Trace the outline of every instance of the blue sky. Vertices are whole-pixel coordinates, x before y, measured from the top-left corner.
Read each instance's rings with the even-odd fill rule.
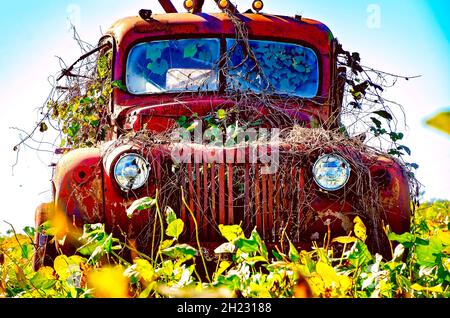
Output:
[[[450,106],[450,21],[447,17],[450,7],[449,0],[317,0],[313,1],[275,0],[266,0],[264,12],[287,15],[300,14],[326,23],[347,49],[360,52],[365,65],[395,73],[407,75],[423,75],[419,79],[400,82],[386,95],[404,105],[408,124],[406,143],[413,151],[411,161],[419,163],[420,168],[417,174],[424,187],[426,199],[437,198],[450,198],[450,138],[439,132],[425,126],[423,121],[440,110]],[[79,57],[79,51],[68,30],[67,17],[75,21],[83,39],[95,44],[102,31],[122,16],[136,15],[140,8],[149,8],[156,12],[162,11],[155,0],[53,0],[31,1],[3,1],[0,17],[0,92],[2,99],[0,106],[0,171],[2,208],[0,212],[0,231],[7,229],[2,220],[10,221],[19,228],[33,224],[34,209],[38,202],[49,199],[50,171],[47,165],[53,157],[43,153],[39,154],[31,150],[23,150],[13,176],[11,167],[17,156],[11,149],[18,139],[18,133],[8,128],[12,126],[28,129],[35,123],[37,116],[34,110],[43,103],[49,91],[48,76],[60,70],[55,56],[62,56],[68,63]],[[379,11],[380,18],[378,27],[369,27],[367,21],[374,4]],[[236,1],[241,9],[250,8],[252,0]],[[173,0],[181,8],[182,0]],[[212,10],[211,4],[206,10]]]

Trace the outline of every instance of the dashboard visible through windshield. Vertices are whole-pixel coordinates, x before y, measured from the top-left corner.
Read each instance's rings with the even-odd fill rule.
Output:
[[[256,93],[260,93],[264,91],[268,94],[286,95],[307,98],[312,98],[316,96],[319,88],[319,65],[317,55],[312,49],[296,44],[258,40],[250,40],[246,42],[230,39],[226,39],[226,54],[224,59],[220,59],[221,45],[220,39],[210,38],[203,39],[188,39],[155,41],[138,44],[132,48],[127,60],[126,81],[128,91],[133,94],[140,95],[178,92],[217,91],[219,87],[219,75],[220,65],[224,66],[223,73],[226,79],[226,91],[250,91]]]

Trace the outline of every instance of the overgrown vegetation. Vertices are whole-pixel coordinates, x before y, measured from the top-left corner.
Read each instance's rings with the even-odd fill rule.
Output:
[[[78,89],[85,89],[85,92],[76,92],[70,91],[63,94],[64,98],[63,100],[50,99],[47,105],[51,119],[59,121],[61,131],[66,138],[63,138],[60,143],[60,147],[68,147],[77,148],[85,146],[91,147],[104,140],[110,128],[106,115],[109,108],[110,95],[112,94],[111,76],[110,78],[112,54],[110,50],[108,53],[99,57],[94,70],[93,74],[89,74],[88,83],[84,87],[77,84]],[[41,131],[46,129],[43,122]],[[56,95],[59,99],[62,96]]]
[[[268,250],[255,228],[250,237],[245,237],[239,225],[219,226],[225,242],[215,250],[220,259],[212,266],[208,263],[209,275],[203,273],[202,251],[199,247],[179,243],[178,239],[185,226],[172,210],[165,210],[163,224],[165,236],[158,244],[158,253],[152,258],[135,252],[132,262],[125,261],[118,253],[125,245],[108,235],[101,224],[85,226],[83,234],[79,237],[82,247],[78,249],[78,254],[70,256],[62,255],[57,256],[52,267],[41,267],[37,273],[32,271],[31,257],[34,249],[32,240],[34,229],[26,228],[23,234],[10,233],[0,239],[0,297],[58,297],[79,298],[102,297],[248,297],[289,297],[422,298],[450,297],[450,201],[436,201],[421,206],[417,211],[411,226],[411,231],[402,235],[389,233],[394,257],[388,260],[369,252],[366,243],[366,228],[359,218],[355,218],[353,235],[337,238],[320,248],[314,243],[310,251],[298,250],[291,243],[287,254],[281,253],[281,245],[273,251]],[[137,202],[129,210],[130,214],[149,208],[158,209],[157,200],[147,198]]]

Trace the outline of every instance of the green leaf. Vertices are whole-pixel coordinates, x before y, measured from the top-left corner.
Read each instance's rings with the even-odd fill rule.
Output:
[[[198,255],[198,251],[194,248],[186,244],[180,244],[182,245],[178,245],[171,247],[167,248],[161,251],[164,255],[168,256],[175,259],[180,259],[185,260],[190,259]]]
[[[64,255],[60,255],[55,258],[54,263],[54,268],[56,273],[57,273],[61,280],[65,280],[69,278],[73,272],[80,271],[80,264],[85,262],[88,261],[84,258],[80,256],[76,255],[68,257]]]
[[[53,275],[54,270],[52,268],[48,267],[41,267],[30,280],[30,282],[33,286],[34,287],[38,289],[48,289],[52,287],[56,284],[56,280],[54,276]]]
[[[187,45],[184,49],[184,58],[190,58],[194,57],[198,50],[197,45],[194,43]]]
[[[216,279],[222,275],[225,271],[227,269],[233,264],[227,261],[221,261],[217,270],[214,274],[214,278]]]
[[[172,237],[178,240],[179,236],[180,236],[184,229],[184,223],[181,219],[177,219],[175,220],[169,224],[166,230],[166,234],[170,237]]]
[[[418,168],[419,170],[419,165],[416,163],[407,163],[406,165],[413,169],[417,170]]]
[[[424,287],[416,283],[412,285],[411,284],[411,289],[415,290],[416,291],[426,291],[430,292],[443,293],[443,290],[441,286],[428,287]]]
[[[74,137],[77,135],[80,129],[80,124],[76,122],[75,122],[69,127],[68,131],[68,135],[73,138]]]
[[[102,55],[104,56],[99,57],[97,65],[97,74],[100,79],[101,79],[105,78],[108,73],[109,69],[110,62],[109,64],[109,62],[111,55],[110,51],[107,55]]]
[[[268,259],[268,251],[265,243],[261,238],[255,227],[255,229],[252,232],[251,238],[254,238],[258,244],[259,246],[259,251],[262,257],[266,260]]]
[[[409,289],[411,285],[411,281],[407,278],[402,275],[400,275],[396,273],[395,278],[396,276],[396,281],[399,286],[405,290]]]
[[[175,241],[176,240],[171,239],[173,240],[165,240],[161,243],[159,249],[160,247],[160,251],[161,250],[171,247],[172,245]]]
[[[381,122],[381,121],[373,117],[369,118],[371,119],[374,124],[375,124],[377,128],[381,128],[382,123]]]
[[[157,287],[157,283],[155,282],[151,282],[153,283],[148,284],[148,286],[140,293],[138,298],[148,298],[151,292]]]
[[[227,112],[223,109],[219,109],[216,114],[217,114],[218,119],[221,120],[226,118],[227,116]]]
[[[86,98],[82,98],[80,101],[80,104],[89,104],[94,102],[95,101],[91,98],[85,97]]]
[[[101,244],[97,241],[93,240],[91,241],[77,249],[77,252],[81,254],[86,256],[90,256],[95,252],[97,248],[101,248],[100,245]]]
[[[22,258],[27,259],[29,258],[29,255],[28,255],[31,251],[32,250],[30,245],[26,244],[24,244],[21,246],[21,250]]]
[[[152,61],[156,61],[157,59],[161,58],[162,52],[163,51],[162,48],[156,48],[152,46],[149,46],[146,51],[146,59],[148,59]]]
[[[112,237],[112,234],[108,234],[105,232],[104,225],[98,224],[84,224],[83,234],[79,240],[85,244],[76,251],[84,255],[90,255],[90,261],[94,261],[98,258],[106,253],[110,253],[116,249],[120,249],[120,244],[113,247],[113,243],[117,243],[118,239]]]
[[[186,116],[183,116],[179,117],[176,121],[180,126],[184,127],[184,125],[185,125],[187,121],[187,117]]]
[[[236,247],[245,253],[253,253],[258,252],[259,248],[259,247],[258,243],[254,237],[252,237],[248,239],[244,237],[240,237],[236,239],[234,243]]]
[[[321,261],[319,261],[316,265],[316,269],[317,273],[321,276],[326,286],[330,286],[334,283],[336,285],[339,281],[337,274],[333,267]]]
[[[112,234],[110,234],[103,243],[102,246],[103,251],[107,252],[105,253],[110,253],[112,252],[113,244],[113,239]]]
[[[389,134],[392,141],[395,142],[399,140],[402,140],[404,138],[404,134],[402,133],[391,132],[390,134]]]
[[[401,156],[402,154],[402,153],[395,149],[390,149],[388,152],[389,155],[396,156]]]
[[[156,205],[157,201],[158,200],[148,197],[144,197],[144,198],[134,201],[132,204],[126,211],[128,218],[132,217],[136,210],[139,211],[146,210],[144,209],[149,209]]]
[[[121,80],[116,80],[111,83],[111,85],[113,88],[117,88],[122,91],[127,92],[127,88]]]
[[[373,258],[366,244],[361,241],[358,241],[354,246],[349,256],[349,259],[353,266],[358,267],[369,263]]]
[[[174,211],[171,207],[166,207],[165,212],[166,217],[166,221],[168,225],[170,224],[177,219],[177,217]]]
[[[346,236],[341,236],[343,237],[338,237],[333,239],[332,242],[335,242],[343,244],[349,244],[354,243],[358,240],[354,237]]]
[[[277,251],[273,250],[271,251],[273,256],[274,256],[277,261],[282,261],[283,259],[282,257]]]
[[[365,241],[367,237],[366,232],[366,228],[362,220],[357,216],[354,219],[354,230],[355,236],[364,242],[366,242]]]
[[[93,119],[95,120],[90,121],[90,125],[93,127],[98,127],[100,123],[101,122],[97,119]]]
[[[167,260],[163,262],[162,266],[155,271],[159,274],[162,273],[162,274],[167,276],[171,276],[173,275],[174,267],[174,262],[171,260]]]
[[[220,224],[219,227],[220,232],[225,239],[227,239],[227,241],[231,242],[237,238],[241,237],[245,237],[242,228],[238,225],[224,225]]]
[[[22,230],[29,236],[32,237],[36,236],[35,235],[35,228],[27,226]]]
[[[375,114],[389,121],[391,121],[393,119],[392,115],[388,112],[384,110],[381,110],[373,112]]]
[[[430,267],[437,265],[437,258],[442,254],[443,246],[441,241],[436,237],[432,237],[430,240],[429,245],[417,245],[416,250],[417,261],[419,265]]]
[[[296,262],[300,260],[300,256],[297,250],[293,244],[289,240],[289,247],[290,245],[289,254],[289,258],[292,260],[290,261]]]
[[[76,100],[76,101],[72,103],[71,108],[71,110],[74,114],[77,113],[78,110],[80,105],[80,101],[78,100]],[[72,117],[73,119],[73,116]]]
[[[415,240],[415,238],[413,234],[407,232],[400,235],[397,234],[393,232],[392,232],[388,234],[388,236],[389,240],[398,242],[402,244],[406,247],[408,248],[411,247]]]
[[[160,60],[162,61],[158,62],[149,63],[147,66],[148,69],[155,74],[159,75],[163,75],[166,74],[167,70],[169,69],[169,65],[167,61],[165,60]]]
[[[47,221],[41,224],[38,228],[38,232],[42,234],[47,234],[45,235],[53,236],[54,234],[52,230],[53,226],[52,225],[52,221],[50,220]]]
[[[440,231],[436,234],[436,238],[441,241],[442,244],[447,246],[450,245],[450,232],[439,230]]]
[[[417,245],[429,245],[429,240],[423,239],[419,237],[416,237],[415,242],[413,242]]]
[[[354,61],[357,62],[361,62],[360,54],[357,52],[352,52],[351,56]]]
[[[101,256],[105,254],[101,245],[97,245],[94,250],[90,256],[89,260],[92,264],[93,263],[97,262],[100,258]]]
[[[134,262],[136,265],[136,270],[140,275],[146,282],[150,282],[154,280],[155,274],[153,266],[146,260],[142,259],[135,259]]]
[[[253,266],[257,263],[260,262],[267,262],[267,259],[262,256],[256,256],[248,258],[244,261],[251,266]]]
[[[402,151],[400,150],[404,150],[407,154],[411,156],[411,152],[412,153],[410,149],[410,148],[407,147],[403,145],[399,145],[401,146],[397,147],[397,150]]]
[[[48,127],[46,123],[45,122],[41,122],[39,127],[40,127],[39,129],[41,133],[46,132],[48,129]]]
[[[351,93],[355,99],[356,100],[361,100],[363,97],[362,93],[357,91],[351,90]]]

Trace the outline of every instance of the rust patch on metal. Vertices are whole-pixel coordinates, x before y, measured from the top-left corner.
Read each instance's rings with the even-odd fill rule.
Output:
[[[381,196],[381,200],[382,204],[388,207],[396,207],[398,204],[400,196],[401,189],[400,184],[400,180],[399,182],[398,178],[394,178],[391,183],[391,185],[389,189],[385,191],[383,191],[384,196]]]
[[[329,210],[325,211],[320,211],[318,212],[318,216],[325,226],[326,226],[330,225],[338,220],[341,222],[341,226],[344,230],[345,232],[349,233],[353,228],[353,224],[352,220],[348,215],[341,212],[331,211],[333,210]]]

